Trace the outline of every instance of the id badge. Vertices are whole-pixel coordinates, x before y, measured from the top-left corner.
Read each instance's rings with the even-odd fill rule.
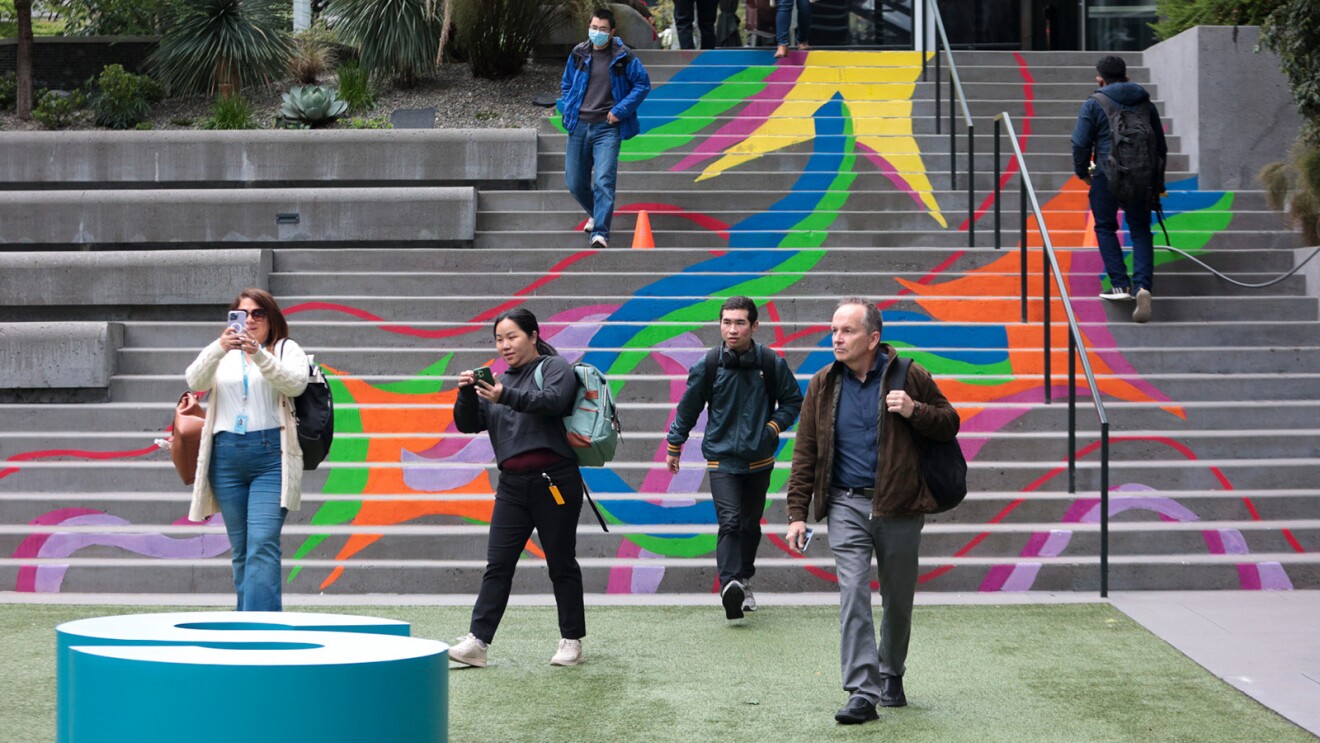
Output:
[[[246,412],[238,414],[235,419],[233,432],[241,435],[246,433],[248,424],[248,416]]]

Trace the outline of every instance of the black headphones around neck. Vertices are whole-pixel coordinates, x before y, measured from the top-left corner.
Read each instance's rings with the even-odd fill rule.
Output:
[[[732,369],[755,369],[760,368],[759,358],[756,346],[754,342],[746,351],[739,353],[732,350],[726,345],[722,345],[721,350],[720,366]]]

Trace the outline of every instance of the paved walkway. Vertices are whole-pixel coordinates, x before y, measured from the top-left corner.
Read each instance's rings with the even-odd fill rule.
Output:
[[[1188,591],[1184,592],[1115,592],[1108,599],[1115,607],[1220,678],[1320,738],[1320,591]],[[232,606],[232,595],[64,594],[21,594],[0,591],[0,603],[123,604]],[[471,605],[476,596],[461,594],[435,595],[427,594],[313,595],[287,594],[285,607],[374,605],[379,606]],[[982,604],[1102,603],[1097,594],[1065,592],[988,593],[918,592],[918,605]],[[711,605],[712,594],[586,595],[589,605]],[[837,592],[783,593],[758,593],[758,601],[765,605],[837,605]],[[510,605],[553,605],[552,595],[514,595]]]

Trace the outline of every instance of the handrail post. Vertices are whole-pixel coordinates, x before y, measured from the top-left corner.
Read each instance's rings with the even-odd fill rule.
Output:
[[[919,46],[921,55],[922,73],[922,82],[927,82],[927,36],[929,20],[929,0],[921,0],[921,26]]]
[[[968,184],[967,188],[968,196],[968,248],[975,248],[975,190],[974,186],[975,180],[974,124],[968,123]]]
[[[940,134],[942,130],[941,111],[942,106],[941,83],[941,52],[940,54],[941,41],[937,35],[935,42],[935,93],[934,97],[935,103],[935,112],[936,134]]]
[[[1051,361],[1052,350],[1051,335],[1050,264],[1047,246],[1042,245],[1043,269],[1042,275],[1043,281],[1043,338],[1044,360],[1044,398],[1045,404],[1052,404],[1052,388]]]
[[[952,66],[950,70],[949,83],[950,96],[949,105],[950,129],[949,142],[951,185],[951,190],[957,189],[956,176],[956,139],[955,114],[956,90],[953,79]]]
[[[1028,321],[1028,292],[1027,288],[1028,276],[1027,212],[1028,196],[1027,184],[1023,165],[1019,158],[1020,184],[1020,280],[1021,304],[1021,323],[1025,325]]]
[[[1068,424],[1068,493],[1076,493],[1076,475],[1077,463],[1076,456],[1077,448],[1076,443],[1077,435],[1076,404],[1077,400],[1075,379],[1076,367],[1077,341],[1070,328],[1068,333],[1069,345],[1068,369],[1069,399]]]
[[[1100,594],[1102,598],[1108,598],[1109,528],[1109,425],[1107,421],[1101,421],[1101,430],[1100,519],[1100,560],[1101,564],[1100,587]]]
[[[1002,126],[1000,118],[996,117],[994,121],[994,181],[993,185],[994,195],[994,248],[999,251],[1002,245],[1001,224],[1001,186],[1000,182],[1001,174],[1001,166],[1000,162],[1001,152],[1001,143],[1000,139]]]

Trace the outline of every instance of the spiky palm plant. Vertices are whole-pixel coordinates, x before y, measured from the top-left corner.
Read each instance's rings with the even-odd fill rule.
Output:
[[[182,7],[172,21],[150,61],[159,78],[175,93],[228,91],[237,92],[244,85],[268,82],[281,76],[293,51],[292,43],[282,18],[283,3],[278,0],[184,0]]]
[[[454,40],[463,53],[474,76],[491,79],[509,78],[520,73],[541,40],[560,24],[567,23],[584,26],[594,4],[588,0],[429,0],[434,4],[443,4],[446,30],[450,29],[449,20],[453,21]],[[448,42],[447,33],[442,42]]]
[[[327,13],[340,19],[335,26],[343,38],[358,47],[360,66],[376,77],[392,79],[397,88],[411,88],[419,75],[433,70],[437,57],[442,27],[439,16],[427,0],[331,0]]]

